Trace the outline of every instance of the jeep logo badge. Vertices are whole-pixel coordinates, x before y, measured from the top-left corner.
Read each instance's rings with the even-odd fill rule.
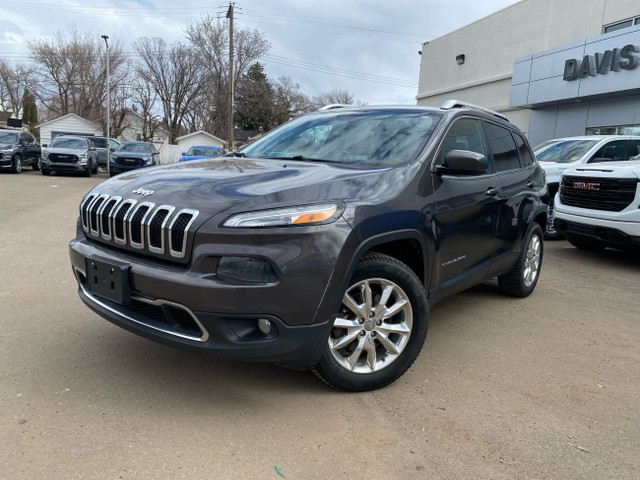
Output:
[[[144,196],[148,196],[154,193],[154,191],[152,190],[141,187],[132,191],[132,193],[139,194]]]

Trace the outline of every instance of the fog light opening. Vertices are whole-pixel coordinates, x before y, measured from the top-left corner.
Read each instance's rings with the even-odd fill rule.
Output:
[[[261,318],[259,319],[258,320],[258,327],[261,332],[265,335],[269,335],[271,333],[272,325],[270,321],[266,319],[262,318]]]

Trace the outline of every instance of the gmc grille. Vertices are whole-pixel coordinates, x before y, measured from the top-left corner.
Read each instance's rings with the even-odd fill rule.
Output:
[[[50,153],[49,156],[49,160],[53,163],[77,163],[78,159],[79,158],[75,155],[71,154],[62,154]]]
[[[616,212],[620,212],[629,206],[634,200],[638,183],[636,179],[616,179],[570,176],[563,176],[560,191],[561,202],[565,205],[582,208],[596,210]]]
[[[182,209],[176,212],[176,207],[169,205],[156,206],[153,202],[139,202],[134,199],[127,199],[117,196],[91,194],[80,204],[80,217],[83,230],[88,237],[147,252],[163,255],[167,253],[172,257],[179,259],[185,258],[189,230],[199,213],[196,209]]]

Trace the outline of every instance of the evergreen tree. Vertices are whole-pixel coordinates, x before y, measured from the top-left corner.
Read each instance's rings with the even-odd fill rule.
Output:
[[[35,96],[26,88],[23,96],[22,109],[22,118],[23,124],[28,125],[30,130],[36,138],[39,138],[39,131],[34,130],[34,128],[38,123],[38,117],[37,108],[35,100]]]

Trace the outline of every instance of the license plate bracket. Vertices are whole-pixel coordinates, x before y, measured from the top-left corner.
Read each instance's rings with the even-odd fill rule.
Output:
[[[124,263],[106,262],[93,258],[86,258],[87,285],[89,290],[94,294],[121,304],[130,302],[131,294],[129,283],[129,274],[130,266]]]

